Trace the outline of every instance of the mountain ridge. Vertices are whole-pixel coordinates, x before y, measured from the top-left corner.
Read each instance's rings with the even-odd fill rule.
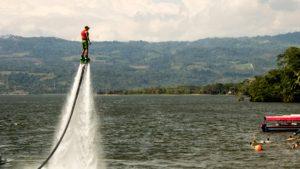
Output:
[[[221,82],[221,83],[236,82],[262,74],[276,67],[276,59],[277,55],[283,52],[288,46],[300,46],[300,32],[296,32],[271,36],[242,37],[236,38],[207,38],[194,41],[180,41],[158,42],[135,41],[121,42],[117,41],[93,42],[90,48],[90,52],[93,83],[95,90],[107,90],[126,89],[161,86],[198,85]],[[0,36],[0,93],[4,94],[16,92],[25,93],[63,93],[67,92],[71,84],[79,63],[81,48],[81,43],[76,41],[71,41],[54,37],[25,37],[11,35],[7,36]]]

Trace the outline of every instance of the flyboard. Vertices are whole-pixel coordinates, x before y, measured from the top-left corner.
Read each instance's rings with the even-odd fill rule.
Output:
[[[46,159],[37,169],[42,169],[48,162],[52,157],[58,148],[62,141],[66,133],[70,123],[73,116],[74,111],[75,107],[78,97],[80,89],[82,83],[86,68],[89,64],[90,63],[90,59],[88,57],[86,58],[81,58],[80,60],[80,64],[84,65],[83,66],[81,70],[80,77],[80,78],[76,92],[76,93],[70,114],[66,125],[58,141],[47,158]]]
[[[82,57],[80,60],[81,65],[82,64],[86,64],[90,62],[90,58],[88,57]]]

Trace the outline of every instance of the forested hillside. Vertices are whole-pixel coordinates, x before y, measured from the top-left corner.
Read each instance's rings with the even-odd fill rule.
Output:
[[[119,42],[93,42],[90,51],[93,84],[96,91],[141,88],[145,87],[191,85],[202,85],[219,82],[224,83],[238,82],[248,78],[263,74],[271,69],[276,67],[276,61],[277,55],[283,52],[287,48],[291,46],[300,46],[300,32],[292,33],[274,36],[246,37],[236,38],[211,38],[190,42],[163,42],[151,43],[143,41]],[[27,38],[10,35],[0,37],[0,94],[15,93],[65,93],[70,87],[79,63],[81,48],[81,42],[69,41],[51,37],[43,37]]]
[[[278,63],[278,68],[270,70],[265,74],[261,76],[256,76],[255,79],[249,80],[244,81],[241,85],[240,92],[241,92],[249,96],[251,101],[262,102],[300,102],[300,48],[294,47],[289,47],[286,51],[279,55],[277,59]]]

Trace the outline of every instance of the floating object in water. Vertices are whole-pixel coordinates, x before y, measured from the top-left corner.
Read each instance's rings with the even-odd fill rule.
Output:
[[[256,145],[255,147],[255,151],[262,151],[263,149],[261,145]]]
[[[264,122],[261,126],[262,131],[266,132],[273,131],[296,131],[300,130],[300,114],[294,114],[290,115],[274,116],[265,116],[264,118]],[[274,123],[275,121],[275,125]]]

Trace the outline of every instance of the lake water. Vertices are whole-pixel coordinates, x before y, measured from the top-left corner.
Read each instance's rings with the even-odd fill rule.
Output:
[[[270,115],[300,113],[300,104],[270,103],[252,103],[247,101],[239,102],[237,97],[229,96],[96,96],[95,100],[98,116],[101,139],[96,142],[103,148],[107,169],[183,169],[206,168],[256,168],[300,168],[300,151],[291,149],[291,143],[284,140],[292,133],[285,132],[279,133],[262,133],[259,127],[264,115]],[[52,145],[55,128],[59,120],[62,107],[66,99],[66,95],[44,95],[42,96],[0,96],[0,152],[2,156],[9,159],[9,164],[3,165],[0,169],[21,169],[39,165],[47,156]],[[269,138],[274,142],[263,146],[265,151],[255,152],[249,144],[254,134],[258,140]]]

